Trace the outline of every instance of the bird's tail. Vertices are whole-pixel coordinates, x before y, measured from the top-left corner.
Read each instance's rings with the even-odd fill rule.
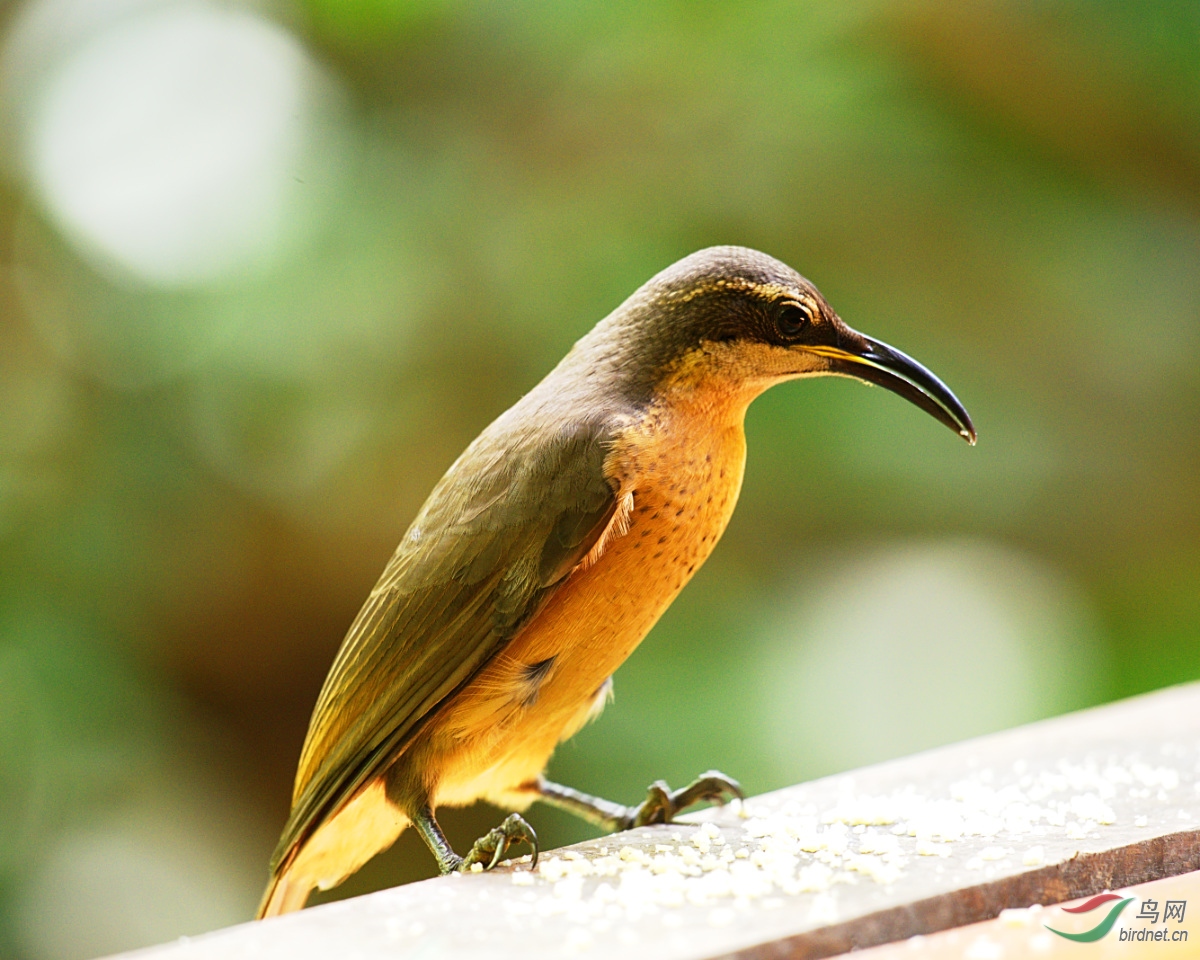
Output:
[[[305,878],[291,877],[286,866],[273,876],[268,884],[256,915],[256,919],[262,919],[295,911],[303,908],[314,885]]]
[[[314,888],[329,889],[340,883],[378,853],[388,848],[409,823],[408,819],[387,800],[382,778],[378,778],[363,789],[334,816],[303,841],[294,845],[283,855],[274,869],[257,914],[259,919],[301,909]]]

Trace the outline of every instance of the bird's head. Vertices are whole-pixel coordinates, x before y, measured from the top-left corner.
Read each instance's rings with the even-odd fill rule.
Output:
[[[911,401],[973,444],[976,434],[969,415],[957,398],[932,372],[902,352],[847,327],[812,283],[778,260],[748,248],[726,246],[705,249],[685,258],[651,279],[609,319],[607,339],[620,338],[650,389],[716,382],[739,386],[751,396],[782,380],[821,375],[846,376],[884,387]]]

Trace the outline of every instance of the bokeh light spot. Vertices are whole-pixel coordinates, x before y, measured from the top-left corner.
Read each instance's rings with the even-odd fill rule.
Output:
[[[211,282],[274,260],[286,238],[288,205],[302,171],[317,77],[302,48],[286,31],[249,13],[198,4],[174,4],[118,19],[72,51],[50,73],[33,102],[25,152],[31,178],[56,222],[93,260],[120,267],[144,281],[167,286]]]
[[[766,721],[783,774],[791,779],[864,765],[1060,713],[1094,699],[1106,668],[1083,603],[1065,581],[1030,558],[988,543],[964,541],[894,547],[849,563],[827,576],[806,569],[807,592],[797,607],[784,612],[770,629],[771,653],[764,662]]]

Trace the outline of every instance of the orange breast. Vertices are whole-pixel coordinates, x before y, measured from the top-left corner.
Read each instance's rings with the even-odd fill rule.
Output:
[[[428,756],[422,765],[436,781],[428,783],[437,803],[461,804],[482,797],[507,805],[522,806],[532,798],[516,789],[541,772],[558,742],[574,733],[593,711],[600,688],[641,641],[713,549],[734,511],[745,463],[744,404],[731,410],[700,397],[694,404],[677,402],[654,409],[620,438],[608,460],[608,471],[634,499],[628,532],[610,542],[595,565],[576,570],[500,658],[487,667],[438,719],[425,748],[441,756]],[[539,672],[536,688],[530,688],[530,674]]]

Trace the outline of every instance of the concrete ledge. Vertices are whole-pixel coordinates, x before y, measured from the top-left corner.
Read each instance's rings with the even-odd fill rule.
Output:
[[[1006,909],[1051,904],[1200,869],[1200,684],[1191,684],[752,798],[743,808],[706,811],[681,823],[642,829],[546,853],[536,873],[520,862],[489,873],[435,879],[126,955],[152,960],[307,958],[529,957],[575,955],[626,960],[693,960],[714,957],[822,957],[986,920]]]

